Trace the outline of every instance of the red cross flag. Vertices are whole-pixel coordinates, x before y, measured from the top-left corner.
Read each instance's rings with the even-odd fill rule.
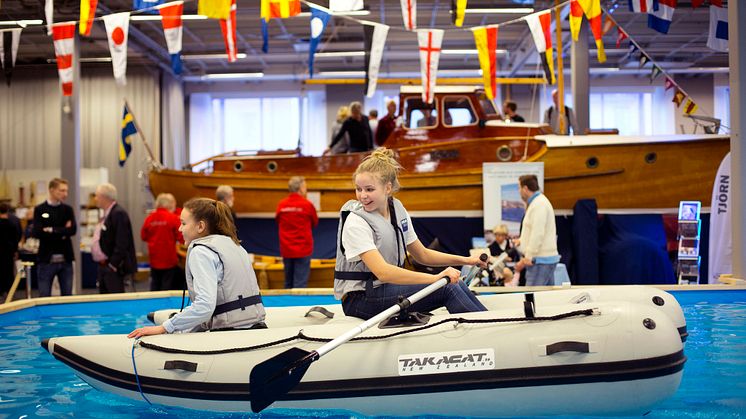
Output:
[[[427,103],[432,103],[434,98],[434,90],[436,83],[437,74],[439,59],[444,31],[439,29],[432,29],[428,30],[421,30],[417,31],[420,56],[421,72],[423,87],[422,100]]]
[[[105,26],[111,55],[112,59],[113,71],[116,82],[120,85],[126,85],[127,50],[128,30],[130,12],[122,12],[103,16]]]
[[[72,96],[73,90],[73,64],[74,42],[75,30],[76,22],[65,22],[52,25],[53,38],[61,89],[64,96]]]
[[[236,36],[236,12],[237,8],[235,0],[232,0],[230,8],[229,19],[220,19],[220,23],[229,62],[235,62],[237,59]]]
[[[400,0],[401,2],[402,15],[404,23],[404,27],[408,30],[413,30],[417,28],[416,21],[416,0]]]

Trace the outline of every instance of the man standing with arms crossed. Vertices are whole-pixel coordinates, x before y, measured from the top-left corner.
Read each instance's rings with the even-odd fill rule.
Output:
[[[37,273],[39,297],[47,297],[51,295],[52,282],[57,276],[62,296],[72,295],[73,267],[74,255],[71,237],[77,233],[77,227],[73,207],[64,203],[68,195],[68,181],[60,178],[54,178],[49,183],[48,189],[49,193],[47,200],[34,208],[33,236],[39,239],[38,264]]]
[[[318,223],[318,218],[314,205],[306,198],[307,186],[304,177],[294,176],[289,181],[289,188],[290,194],[277,205],[276,218],[279,229],[280,252],[283,259],[285,278],[285,288],[306,288],[310,273],[310,263],[313,250],[313,239],[312,230]]]

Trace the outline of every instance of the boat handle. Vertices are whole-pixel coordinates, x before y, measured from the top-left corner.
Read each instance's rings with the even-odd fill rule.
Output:
[[[178,370],[176,369],[183,370],[189,372],[196,372],[198,364],[187,361],[181,360],[172,360],[168,361],[165,361],[164,368],[166,370]]]
[[[557,342],[546,346],[546,354],[547,356],[555,354],[555,353],[564,352],[590,353],[589,342],[567,341],[563,341],[561,342]]]

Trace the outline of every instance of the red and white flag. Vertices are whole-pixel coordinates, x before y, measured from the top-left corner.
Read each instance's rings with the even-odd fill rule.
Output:
[[[76,21],[57,24],[52,26],[53,34],[53,40],[61,88],[63,96],[72,96],[73,92],[73,67],[74,41]]]
[[[428,30],[421,30],[417,31],[420,56],[421,74],[423,89],[422,98],[425,103],[432,103],[434,98],[434,90],[436,83],[438,66],[444,31],[439,29],[430,29]]]
[[[416,29],[416,0],[400,0],[401,2],[402,15],[405,28],[410,31]]]
[[[525,17],[541,60],[542,66],[544,70],[546,79],[553,85],[556,81],[554,70],[553,49],[551,35],[551,12],[548,10],[541,12],[532,14]]]
[[[181,60],[180,55],[182,48],[182,35],[183,31],[182,27],[183,1],[175,1],[157,7],[162,18],[162,24],[169,54],[171,55],[172,68],[176,74],[181,74]]]
[[[46,0],[45,3],[45,15],[47,26],[47,35],[51,35],[52,34],[53,14],[53,0]]]
[[[111,55],[112,59],[113,71],[116,82],[120,85],[126,85],[127,50],[128,31],[130,12],[122,12],[103,16],[105,26]]]
[[[231,0],[229,19],[221,19],[220,24],[223,35],[229,62],[235,62],[237,59],[236,34],[236,11],[237,9],[235,0]]]

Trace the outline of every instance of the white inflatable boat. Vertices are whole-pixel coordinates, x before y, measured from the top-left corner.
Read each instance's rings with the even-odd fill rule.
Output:
[[[304,318],[310,307],[268,308],[268,329],[150,336],[137,342],[120,334],[50,338],[41,343],[56,359],[65,363],[94,388],[153,403],[216,411],[258,411],[264,408],[343,409],[370,415],[413,415],[426,414],[475,416],[640,414],[677,391],[686,359],[679,327],[662,307],[679,307],[668,293],[653,290],[665,304],[648,304],[637,301],[600,301],[603,289],[559,290],[556,295],[534,294],[534,304],[526,303],[526,296],[482,296],[490,311],[453,315],[438,310],[424,325],[378,328],[378,318],[361,324],[361,320],[337,314],[330,318],[315,311]],[[547,301],[566,298],[571,290],[579,298],[551,305]]]

